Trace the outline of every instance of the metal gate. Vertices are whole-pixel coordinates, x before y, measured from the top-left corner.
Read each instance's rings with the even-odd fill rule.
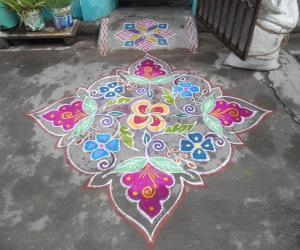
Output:
[[[261,4],[261,0],[198,0],[197,5],[197,18],[206,26],[226,45],[242,59],[246,58],[252,37],[259,9]]]

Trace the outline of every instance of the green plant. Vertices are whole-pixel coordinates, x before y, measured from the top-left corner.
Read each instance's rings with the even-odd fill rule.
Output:
[[[5,4],[9,8],[17,13],[19,16],[24,17],[25,13],[25,12],[30,11],[37,9],[40,9],[45,6],[46,2],[45,0],[0,0],[1,3]]]
[[[71,0],[47,0],[46,3],[46,4],[49,8],[56,9],[63,8],[70,5],[71,4]]]

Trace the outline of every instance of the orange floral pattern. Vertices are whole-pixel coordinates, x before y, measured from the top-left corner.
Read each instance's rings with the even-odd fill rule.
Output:
[[[128,123],[131,128],[136,129],[142,129],[146,127],[151,131],[155,132],[160,131],[165,127],[166,123],[165,119],[162,116],[169,114],[169,107],[165,104],[161,103],[157,103],[152,105],[150,101],[146,100],[142,100],[135,102],[132,106],[132,110],[133,114],[131,114],[128,118]]]

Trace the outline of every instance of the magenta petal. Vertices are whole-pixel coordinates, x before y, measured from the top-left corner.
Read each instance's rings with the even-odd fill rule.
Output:
[[[150,164],[146,164],[144,168],[137,172],[124,174],[121,179],[121,183],[128,188],[127,191],[127,195],[129,199],[138,203],[138,207],[144,213],[151,219],[155,218],[163,209],[162,202],[166,200],[169,196],[170,192],[170,187],[172,187],[174,183],[174,179],[172,175],[159,171]]]
[[[76,100],[78,101],[75,101],[70,104],[65,104],[59,107],[58,110],[52,110],[42,115],[43,118],[48,121],[52,121],[53,125],[56,126],[62,126],[64,130],[68,130],[72,129],[79,120],[80,120],[87,115],[86,114],[83,110],[82,105],[82,101],[80,100]]]
[[[162,206],[158,200],[151,200],[141,199],[141,200],[138,205],[141,210],[148,215],[151,219],[156,217],[161,211],[162,210]]]
[[[245,117],[246,118],[251,117],[254,113],[255,112],[247,108],[241,107],[238,103],[232,102],[228,102],[224,100],[217,100],[215,106],[213,110],[210,114],[218,118],[221,122],[223,126],[230,126],[234,123],[241,123]]]
[[[48,121],[53,121],[53,122],[55,126],[58,126],[57,121],[58,123],[59,117],[59,112],[54,110],[51,111],[46,113],[42,115],[43,118]]]
[[[154,62],[154,60],[149,59],[145,59],[137,66],[138,70],[134,72],[136,73],[135,74],[146,78],[149,79],[151,79],[158,76],[166,75],[166,71],[162,70],[162,66]]]

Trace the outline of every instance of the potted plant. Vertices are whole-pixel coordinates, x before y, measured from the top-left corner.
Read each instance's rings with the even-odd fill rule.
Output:
[[[46,4],[45,0],[0,0],[0,2],[4,4],[14,11],[20,16],[21,22],[25,22],[24,23],[26,30],[31,31],[38,31],[44,29],[45,25],[43,17],[42,17],[40,9]]]
[[[72,13],[71,6],[71,0],[47,0],[47,5],[51,10],[53,17],[54,24],[55,28],[59,30],[63,30],[71,28],[73,25]]]
[[[5,29],[13,28],[14,27],[18,25],[19,21],[18,17],[16,13],[10,9],[0,1],[0,30]]]

